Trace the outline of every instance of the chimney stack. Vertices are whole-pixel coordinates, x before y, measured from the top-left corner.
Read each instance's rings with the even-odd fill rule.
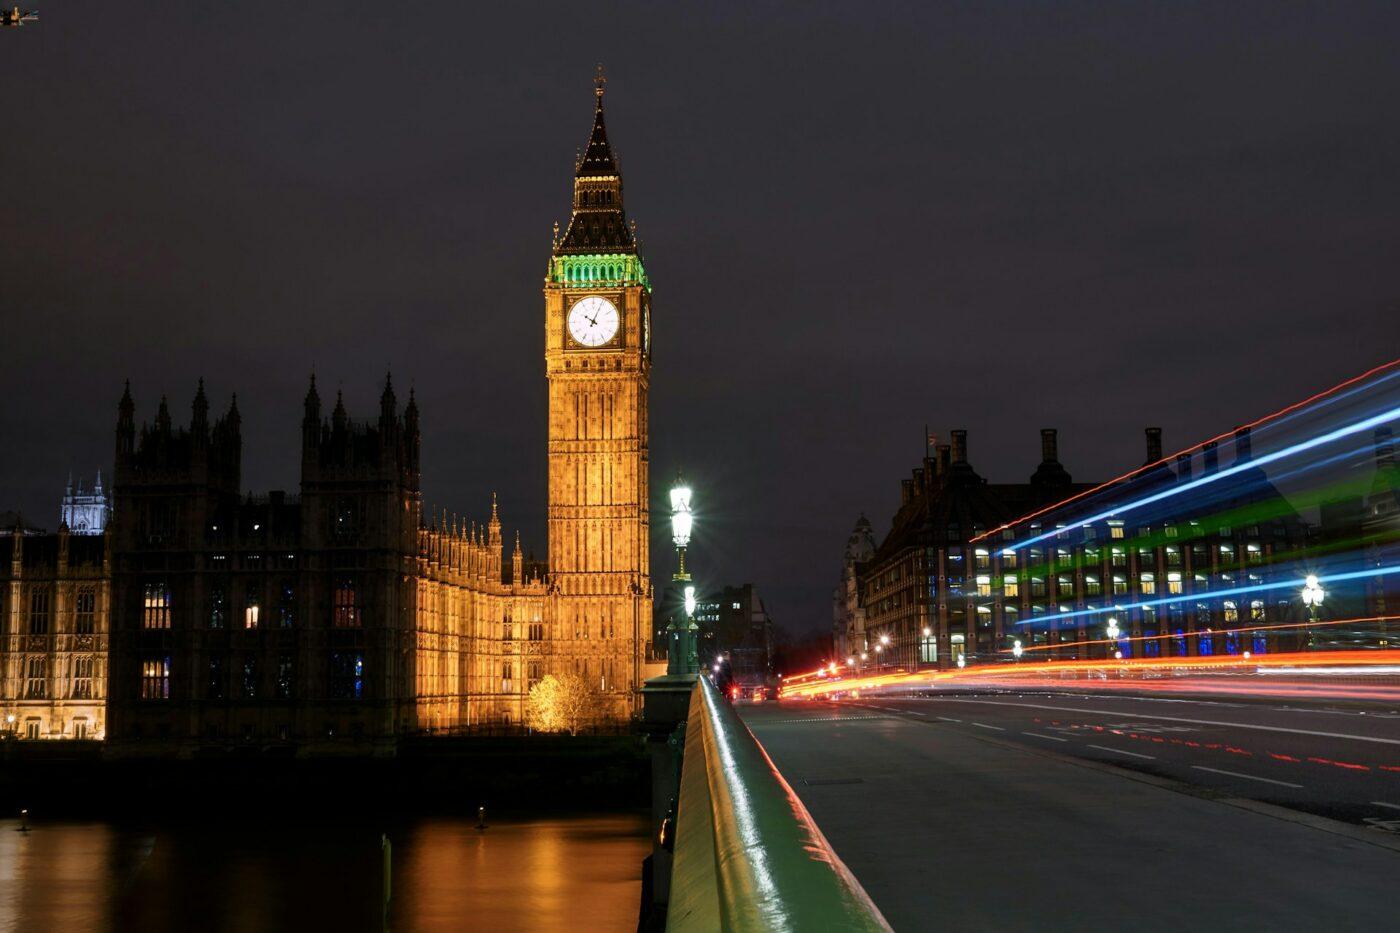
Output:
[[[1057,430],[1053,428],[1043,428],[1041,432],[1042,460],[1048,462],[1057,461]]]
[[[1216,473],[1218,469],[1218,459],[1217,442],[1212,441],[1205,444],[1203,448],[1203,456],[1204,460],[1203,475],[1210,475]]]
[[[964,429],[956,429],[951,431],[952,441],[952,463],[967,463],[967,431]]]
[[[1180,481],[1189,481],[1192,477],[1191,456],[1188,454],[1178,454],[1176,458],[1177,476]]]
[[[1235,451],[1235,463],[1246,462],[1251,459],[1251,450],[1250,427],[1243,426],[1237,428],[1234,433]]]
[[[937,471],[940,476],[944,475],[948,472],[951,460],[950,445],[946,444],[939,444],[936,449],[937,451]]]
[[[1149,427],[1145,429],[1147,462],[1152,463],[1162,460],[1162,429],[1158,427]]]

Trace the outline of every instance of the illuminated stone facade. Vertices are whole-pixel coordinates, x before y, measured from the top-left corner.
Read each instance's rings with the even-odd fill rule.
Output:
[[[548,614],[554,666],[576,669],[605,693],[613,718],[628,717],[638,701],[643,658],[652,616],[652,591],[649,577],[648,482],[648,400],[651,357],[650,285],[643,270],[634,233],[625,219],[621,173],[605,134],[602,78],[598,79],[594,123],[588,146],[576,165],[572,216],[564,234],[556,236],[544,289],[545,357],[549,391]]]
[[[601,726],[625,723],[637,707],[652,608],[648,545],[648,409],[651,289],[622,207],[622,181],[605,133],[600,76],[590,145],[576,165],[572,221],[554,245],[545,280],[545,366],[548,383],[548,563],[525,559],[517,535],[507,564],[495,495],[481,524],[424,510],[420,482],[420,413],[412,392],[402,411],[387,379],[376,419],[352,421],[340,397],[327,417],[313,377],[304,402],[299,496],[276,491],[255,498],[241,488],[242,422],[235,395],[224,415],[212,419],[202,380],[193,399],[187,426],[176,426],[163,397],[152,422],[138,426],[130,385],[119,401],[110,517],[105,493],[67,494],[63,508],[88,530],[105,521],[107,534],[27,546],[56,554],[31,566],[16,536],[11,586],[5,596],[4,699],[32,703],[39,735],[59,735],[86,714],[88,736],[106,736],[112,754],[196,754],[227,747],[390,753],[403,735],[520,728],[530,687],[549,674],[576,670],[603,695]],[[111,656],[96,657],[91,709],[61,708],[52,698],[72,694],[67,676],[75,652],[98,651],[110,630]],[[101,618],[91,634],[69,638],[73,592],[96,593]],[[42,589],[52,593],[52,623],[30,622],[29,600]],[[100,561],[72,564],[64,555],[106,546]],[[21,711],[17,728],[24,738],[30,713]]]
[[[0,536],[0,729],[16,739],[100,739],[105,738],[110,559],[105,535],[74,536],[63,525],[57,534],[28,533],[21,527]]]

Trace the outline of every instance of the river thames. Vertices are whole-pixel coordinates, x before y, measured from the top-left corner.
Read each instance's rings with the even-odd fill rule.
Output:
[[[235,821],[150,827],[132,823],[31,821],[31,831],[21,832],[17,820],[0,820],[0,930],[77,932],[118,930],[169,931],[377,930],[414,931],[591,929],[635,930],[641,889],[641,864],[649,849],[645,813],[489,818],[486,830],[477,830],[474,819],[401,820],[381,825],[349,814],[344,821]],[[391,840],[391,903],[384,922],[381,831]]]

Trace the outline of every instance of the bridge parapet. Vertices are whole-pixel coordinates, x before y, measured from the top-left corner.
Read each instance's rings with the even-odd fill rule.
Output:
[[[698,679],[691,697],[686,730],[666,928],[675,933],[723,931],[887,931],[891,929],[857,880],[837,856],[802,803],[730,705],[706,678]]]

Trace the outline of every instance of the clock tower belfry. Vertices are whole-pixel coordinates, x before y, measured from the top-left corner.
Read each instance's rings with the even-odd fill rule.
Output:
[[[552,666],[557,670],[577,670],[606,695],[612,717],[629,716],[640,698],[641,666],[651,625],[652,592],[649,576],[648,394],[651,359],[650,332],[650,289],[633,232],[624,215],[622,178],[606,133],[603,104],[605,83],[601,68],[595,81],[595,115],[588,145],[576,163],[571,219],[562,235],[556,230],[544,287],[546,372],[548,383],[548,550]]]

